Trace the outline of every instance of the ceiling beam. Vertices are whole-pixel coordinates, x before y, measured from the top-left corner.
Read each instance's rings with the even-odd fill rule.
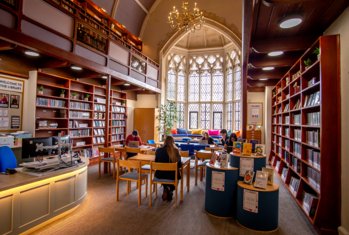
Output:
[[[16,46],[15,44],[0,40],[0,51],[5,51],[14,49]]]
[[[112,81],[111,84],[113,86],[117,86],[125,84],[125,81],[115,80],[117,81]]]
[[[59,60],[52,58],[46,58],[42,60],[40,60],[39,65],[38,67],[43,68],[56,68],[67,67],[71,64],[67,61]]]
[[[254,54],[251,54],[249,58],[249,64],[256,68],[269,67],[267,66],[282,67],[289,67],[293,65],[297,60],[299,57],[299,55],[284,55],[281,57],[260,56],[255,56]]]
[[[268,53],[272,51],[293,51],[306,50],[313,43],[316,38],[317,37],[311,36],[292,36],[294,37],[275,38],[267,39],[253,40],[250,46],[254,49],[253,50],[259,53]]]

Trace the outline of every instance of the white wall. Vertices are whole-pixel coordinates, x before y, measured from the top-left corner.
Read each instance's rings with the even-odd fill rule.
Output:
[[[266,119],[266,115],[267,113],[265,109],[265,92],[248,92],[247,95],[247,103],[262,103],[263,105],[263,118],[262,123],[264,123],[265,119]],[[263,125],[261,128],[262,133],[262,137],[261,141],[264,145],[265,141],[265,128],[264,124],[261,125]]]
[[[349,88],[349,32],[349,6],[325,32],[326,35],[335,34],[340,34],[340,49],[341,71],[341,139],[341,163],[342,167],[341,171],[342,175],[341,180],[342,188],[341,186],[342,196],[341,201],[342,205],[341,214],[342,219],[340,228],[339,229],[339,234],[344,235],[349,235],[349,173],[348,169],[349,163],[349,147],[348,143],[349,135],[349,126],[348,122],[349,118],[349,96],[348,92]]]
[[[266,152],[267,158],[269,155],[271,146],[271,142],[272,136],[271,136],[272,110],[272,91],[273,87],[269,86],[267,87],[265,87],[264,106],[264,127],[265,133],[264,137],[265,137]]]

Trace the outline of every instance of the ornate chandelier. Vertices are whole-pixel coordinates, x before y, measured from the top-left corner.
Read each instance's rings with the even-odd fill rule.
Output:
[[[182,12],[179,12],[175,6],[174,5],[172,11],[170,11],[168,17],[168,21],[171,27],[177,30],[181,30],[183,29],[186,31],[190,31],[188,30],[194,31],[200,29],[202,25],[204,22],[203,16],[203,12],[197,7],[197,3],[195,1],[194,6],[194,8],[190,11],[189,7],[189,3],[187,1],[183,1],[185,2],[182,2]]]

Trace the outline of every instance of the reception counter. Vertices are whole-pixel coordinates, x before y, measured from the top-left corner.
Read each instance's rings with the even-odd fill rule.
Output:
[[[45,174],[41,176],[35,176],[24,173],[18,173],[11,175],[0,175],[0,234],[19,234],[66,212],[80,204],[87,194],[87,170],[88,160],[76,166],[62,169]]]

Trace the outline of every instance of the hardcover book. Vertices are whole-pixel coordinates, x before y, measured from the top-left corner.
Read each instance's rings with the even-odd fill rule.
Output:
[[[242,145],[243,147],[242,142],[235,141],[234,143],[233,141],[233,152],[237,153],[241,153],[242,151]]]
[[[256,156],[257,155],[264,155],[265,153],[265,145],[263,144],[256,144],[255,149]]]
[[[254,184],[254,187],[265,189],[267,188],[268,180],[268,172],[258,171],[257,170]]]
[[[243,153],[241,154],[246,155],[251,155],[252,153],[252,144],[250,143],[243,143]]]
[[[272,168],[263,167],[262,170],[263,172],[267,172],[268,174],[268,185],[273,185],[274,171]]]
[[[244,178],[244,182],[247,184],[252,184],[254,175],[254,171],[248,170],[245,172]]]

